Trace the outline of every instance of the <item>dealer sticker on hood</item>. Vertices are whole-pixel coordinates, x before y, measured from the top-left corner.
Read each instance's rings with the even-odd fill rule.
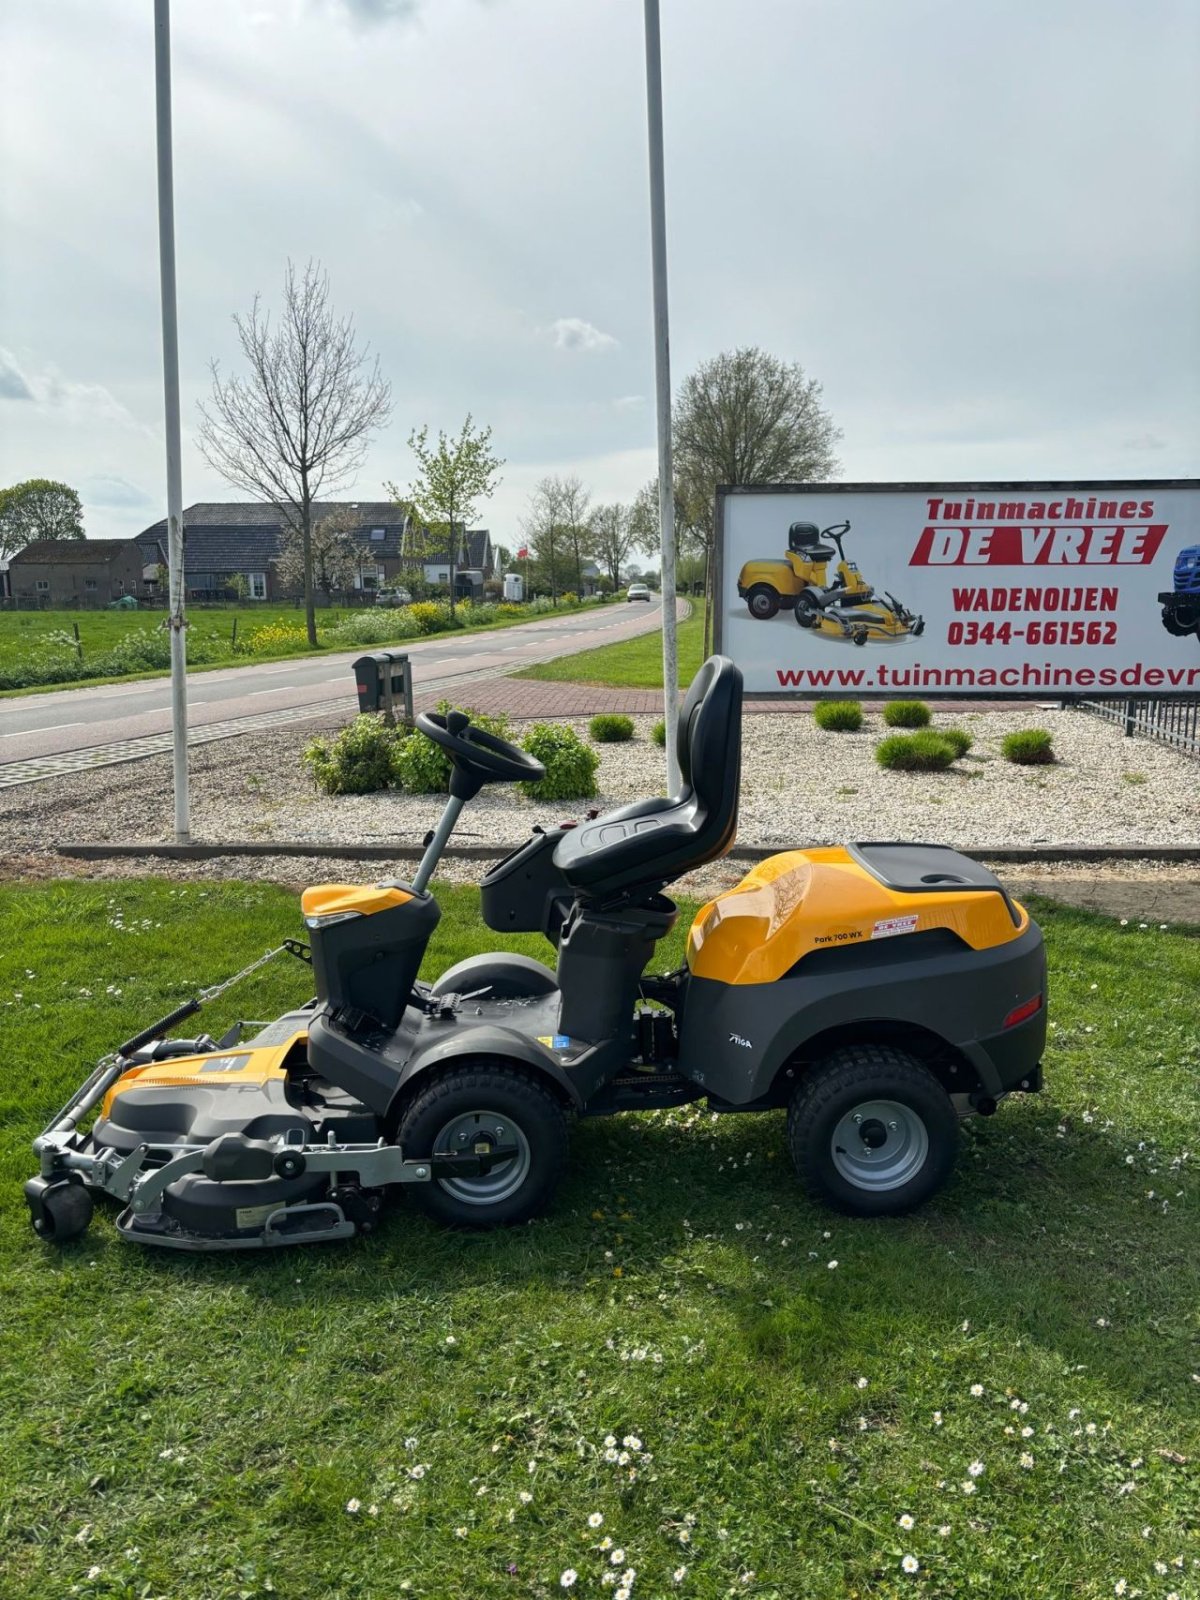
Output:
[[[918,914],[914,913],[882,919],[875,922],[870,938],[874,939],[890,937],[910,933],[916,931],[918,920]]]

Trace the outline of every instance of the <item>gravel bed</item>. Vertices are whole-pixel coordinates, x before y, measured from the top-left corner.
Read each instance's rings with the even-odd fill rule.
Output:
[[[1115,725],[1072,711],[939,713],[934,725],[966,727],[976,746],[951,772],[932,774],[884,773],[873,761],[873,748],[885,729],[875,713],[858,734],[822,733],[808,718],[749,713],[744,726],[739,844],[769,847],[827,843],[853,838],[932,838],[972,852],[987,846],[1200,844],[1200,770],[1196,762],[1144,739],[1127,740]],[[191,754],[193,836],[199,840],[261,840],[418,843],[440,813],[438,797],[393,793],[332,798],[319,793],[300,764],[300,753],[315,729],[288,727],[200,747]],[[153,841],[171,838],[170,758],[164,756],[0,792],[0,853],[45,849],[59,839]],[[461,843],[508,845],[526,836],[531,827],[581,813],[581,804],[535,804],[508,786],[485,789],[466,811],[454,836]],[[644,797],[662,786],[662,751],[649,740],[652,717],[637,717],[634,742],[601,746],[596,807],[607,808]],[[1052,730],[1059,761],[1049,768],[1018,768],[999,757],[1000,739],[1012,729],[1031,724]],[[566,719],[584,734],[587,719]],[[518,740],[526,724],[512,723]]]

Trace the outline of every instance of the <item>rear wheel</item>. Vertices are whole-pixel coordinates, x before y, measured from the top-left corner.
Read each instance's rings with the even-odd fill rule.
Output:
[[[795,1091],[788,1111],[787,1138],[796,1171],[809,1194],[849,1214],[869,1216],[902,1214],[925,1202],[947,1180],[958,1148],[958,1118],[946,1093],[928,1069],[905,1052],[887,1045],[844,1045],[805,1075]]]
[[[403,1116],[396,1138],[408,1159],[443,1154],[469,1155],[504,1148],[514,1153],[485,1173],[456,1175],[407,1186],[412,1200],[431,1217],[454,1226],[484,1229],[523,1222],[547,1208],[565,1169],[568,1143],[567,1116],[551,1092],[522,1070],[498,1060],[474,1062],[447,1070],[418,1092]]]
[[[777,614],[780,608],[780,596],[771,586],[764,584],[757,584],[750,589],[747,596],[747,604],[751,615],[758,620],[769,620]]]

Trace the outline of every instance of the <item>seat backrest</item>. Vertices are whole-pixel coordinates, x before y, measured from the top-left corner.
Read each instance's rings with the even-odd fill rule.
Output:
[[[679,793],[666,799],[649,799],[604,814],[568,831],[555,847],[554,861],[571,887],[598,894],[659,886],[725,853],[736,836],[740,773],[742,674],[730,658],[713,655],[702,666],[688,692],[680,712],[677,751],[682,783]]]

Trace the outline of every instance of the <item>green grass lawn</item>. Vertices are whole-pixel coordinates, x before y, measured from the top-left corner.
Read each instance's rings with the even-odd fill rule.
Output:
[[[88,655],[108,652],[128,631],[155,627],[164,617],[162,610],[114,611],[93,610],[0,611],[0,666],[18,662],[43,637],[56,632],[71,632],[77,625],[85,661]],[[260,607],[198,608],[188,613],[192,631],[231,643],[234,621],[242,639],[258,628],[270,625],[304,628],[303,608],[264,605]],[[344,607],[318,611],[318,627],[329,627],[355,613]]]
[[[518,677],[632,688],[661,688],[663,681],[662,658],[662,627],[631,639],[528,666],[512,674]],[[688,686],[703,661],[703,606],[696,602],[689,617],[678,624],[678,681],[681,688]]]
[[[168,669],[125,672],[118,677],[88,674],[87,662],[113,649],[127,634],[151,632],[162,625],[165,614],[161,611],[54,610],[39,612],[0,611],[0,682],[6,668],[19,667],[49,634],[71,634],[77,625],[79,632],[81,673],[76,680],[0,689],[0,697],[49,691],[80,684],[90,686],[117,681],[134,681],[165,676]],[[264,606],[195,609],[188,612],[188,638],[205,647],[205,662],[189,661],[189,673],[231,666],[300,658],[313,654],[307,644],[286,643],[245,653],[248,639],[258,630],[273,627],[304,631],[305,623],[303,608]],[[317,609],[318,650],[352,651],[382,648],[380,643],[357,646],[336,639],[326,640],[321,635],[342,621],[367,611],[374,617],[390,615],[381,608],[330,608]],[[501,617],[455,630],[464,632],[507,628],[551,614],[536,613],[529,616]],[[563,611],[590,609],[601,602],[587,599]],[[408,644],[420,641],[397,634],[386,642]],[[447,637],[448,630],[422,637]]]
[[[577,1571],[573,1595],[613,1595],[632,1566],[634,1597],[1090,1597],[1200,1594],[1200,1207],[1196,1171],[1200,939],[1045,907],[1054,989],[1047,1092],[968,1125],[957,1175],[931,1206],[904,1221],[853,1222],[812,1207],[797,1190],[784,1151],[782,1115],[720,1119],[689,1109],[577,1125],[571,1170],[551,1216],[516,1231],[484,1236],[443,1232],[398,1200],[373,1239],[256,1257],[159,1255],[119,1243],[105,1207],[83,1240],[57,1252],[31,1234],[19,1188],[31,1169],[30,1138],[82,1077],[89,1059],[190,992],[300,929],[294,896],[272,887],[141,881],[0,888],[0,1428],[0,1591],[7,1600],[55,1600],[70,1595],[183,1600],[390,1600],[562,1595],[561,1574]],[[479,929],[475,890],[447,890],[429,972],[485,943],[533,951],[538,939],[500,939]],[[213,1031],[238,1015],[268,1015],[306,996],[309,973],[288,961],[235,992],[205,1021]],[[661,958],[679,960],[681,931]]]

